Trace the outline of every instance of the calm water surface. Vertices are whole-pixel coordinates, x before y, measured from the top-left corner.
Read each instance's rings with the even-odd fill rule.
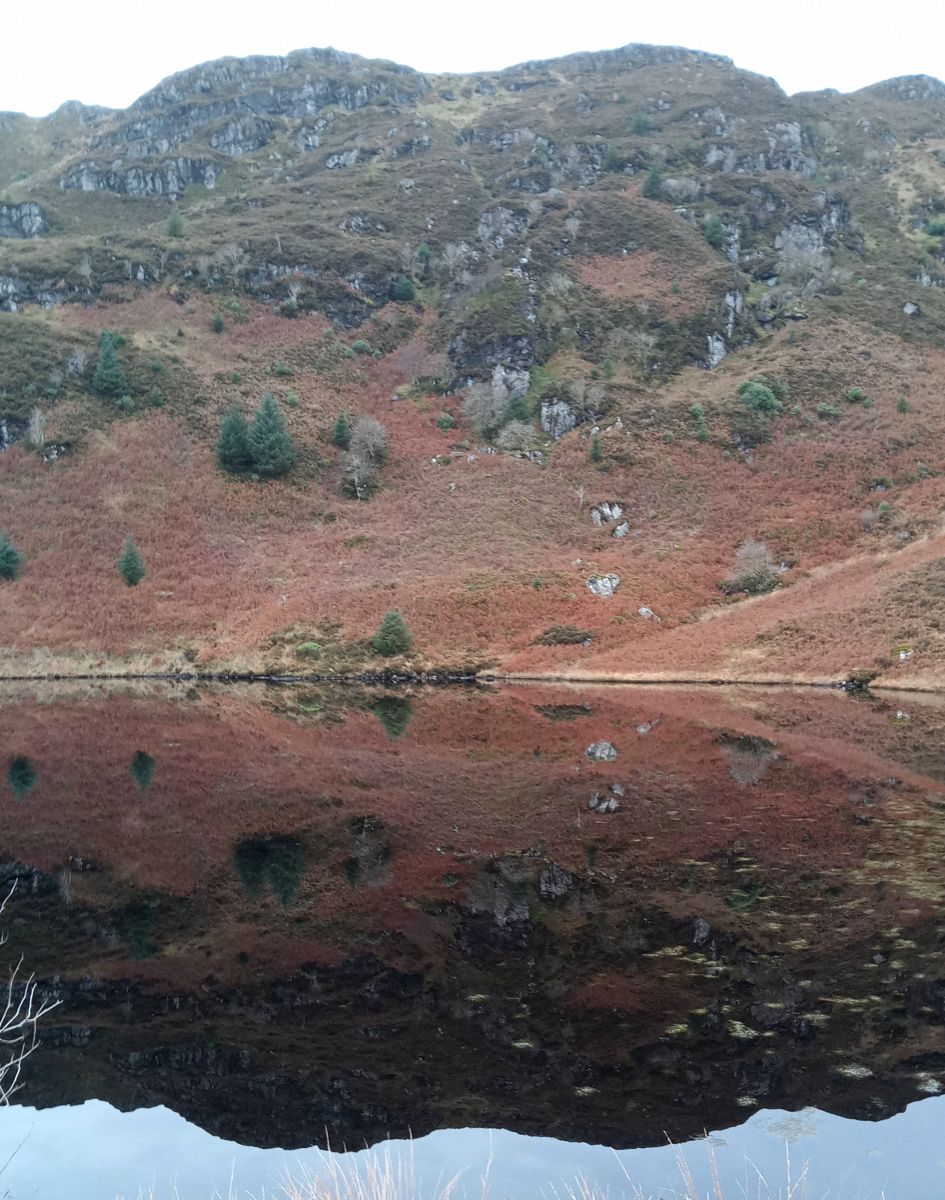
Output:
[[[0,689],[0,886],[19,881],[6,914],[10,962],[21,956],[60,1006],[47,1017],[15,1105],[0,1112],[1,1181],[11,1197],[90,1198],[153,1192],[190,1200],[220,1191],[275,1192],[286,1173],[324,1172],[326,1144],[353,1170],[371,1154],[411,1155],[422,1196],[459,1173],[458,1196],[479,1197],[489,1159],[491,1197],[539,1198],[583,1178],[613,1196],[681,1194],[678,1145],[715,1133],[683,1148],[698,1187],[708,1195],[713,1152],[728,1195],[776,1195],[808,1165],[810,1196],[917,1200],[945,1195],[945,910],[945,704],[924,697],[857,698],[819,691],[525,688],[384,693],[296,688],[150,692],[26,690]]]

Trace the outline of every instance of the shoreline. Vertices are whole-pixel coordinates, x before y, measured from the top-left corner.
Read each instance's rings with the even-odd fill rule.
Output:
[[[933,694],[945,693],[945,683],[937,684],[903,681],[863,683],[852,680],[797,676],[743,677],[697,672],[627,674],[548,673],[544,674],[493,671],[459,672],[446,669],[420,672],[392,670],[349,673],[269,673],[245,671],[180,672],[90,671],[55,671],[0,674],[0,685],[11,683],[104,682],[142,682],[184,684],[261,684],[276,686],[295,684],[350,685],[395,687],[417,685],[438,687],[504,683],[519,684],[624,687],[763,688],[799,688],[847,692],[899,692]]]

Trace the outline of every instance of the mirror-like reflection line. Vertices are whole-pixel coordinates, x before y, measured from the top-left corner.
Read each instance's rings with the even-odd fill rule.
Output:
[[[806,1187],[791,1194],[834,1200],[939,1200],[945,1186],[945,1169],[940,1150],[945,1123],[945,1097],[912,1104],[902,1114],[878,1123],[854,1122],[809,1109],[794,1114],[776,1111],[757,1113],[740,1127],[712,1133],[706,1142],[614,1152],[603,1147],[522,1136],[501,1130],[446,1129],[411,1142],[391,1142],[354,1153],[260,1150],[213,1138],[163,1107],[122,1114],[102,1102],[90,1101],[77,1108],[37,1110],[16,1107],[0,1110],[0,1144],[22,1146],[3,1177],[9,1195],[36,1194],[50,1200],[100,1200],[104,1196],[154,1195],[155,1200],[208,1200],[216,1194],[245,1198],[284,1194],[285,1182],[295,1179],[306,1196],[305,1183],[340,1176],[367,1181],[377,1172],[395,1181],[404,1175],[416,1181],[415,1189],[380,1193],[385,1200],[436,1200],[444,1182],[459,1177],[454,1200],[483,1200],[483,1177],[488,1178],[488,1195],[534,1200],[578,1190],[578,1182],[611,1200],[635,1200],[636,1196],[678,1200],[685,1190],[679,1162],[682,1157],[700,1196],[713,1195],[713,1159],[726,1197],[787,1197],[789,1172],[795,1183],[806,1175]]]

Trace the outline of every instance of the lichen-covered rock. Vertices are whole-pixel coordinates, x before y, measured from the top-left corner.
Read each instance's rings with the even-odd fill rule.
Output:
[[[37,239],[48,232],[48,223],[45,213],[38,203],[27,201],[18,204],[0,203],[0,237],[15,239]]]
[[[718,366],[725,357],[727,352],[725,337],[720,334],[708,334],[707,339],[708,346],[707,363],[708,369],[713,369]]]
[[[488,244],[493,250],[499,250],[505,247],[506,243],[519,237],[529,226],[528,210],[499,205],[482,213],[478,222],[477,233],[479,240]]]
[[[588,746],[585,753],[587,758],[593,761],[611,762],[616,760],[618,756],[618,751],[610,741],[602,740]]]
[[[578,417],[573,407],[565,400],[558,398],[541,400],[539,421],[542,428],[551,438],[558,439],[575,428],[578,423]]]
[[[347,168],[356,165],[360,158],[361,154],[360,148],[356,147],[352,147],[344,151],[330,155],[325,159],[325,167],[329,170],[333,170]]]
[[[222,153],[232,156],[238,156],[250,153],[260,148],[271,139],[273,128],[271,122],[263,120],[252,114],[246,114],[229,120],[219,129],[210,134],[209,141],[211,146]]]
[[[92,160],[84,160],[68,171],[60,180],[60,188],[84,191],[103,191],[138,197],[164,196],[177,197],[191,184],[199,184],[211,189],[215,187],[219,174],[218,166],[211,161],[184,157],[180,157],[152,166],[125,166],[121,160],[104,167]]]
[[[596,574],[586,580],[586,587],[594,594],[603,598],[609,598],[613,596],[620,584],[620,577],[614,573]]]
[[[539,877],[538,886],[540,895],[544,899],[558,899],[568,894],[576,885],[576,880],[573,874],[553,861],[544,869]]]

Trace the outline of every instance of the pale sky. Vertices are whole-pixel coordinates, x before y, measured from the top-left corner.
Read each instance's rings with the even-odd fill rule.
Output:
[[[945,78],[945,20],[937,0],[913,0],[907,16],[889,4],[797,1],[779,7],[754,0],[729,0],[723,5],[693,0],[650,0],[645,4],[600,0],[358,0],[354,3],[252,2],[202,3],[198,0],[159,0],[149,8],[124,0],[48,0],[32,9],[21,2],[5,23],[0,51],[0,109],[43,115],[68,99],[122,108],[169,74],[223,55],[284,54],[295,48],[332,46],[369,57],[383,57],[431,72],[497,69],[527,60],[641,42],[679,45],[726,54],[741,67],[774,77],[788,92],[833,87],[846,92],[899,74],[928,74]]]

